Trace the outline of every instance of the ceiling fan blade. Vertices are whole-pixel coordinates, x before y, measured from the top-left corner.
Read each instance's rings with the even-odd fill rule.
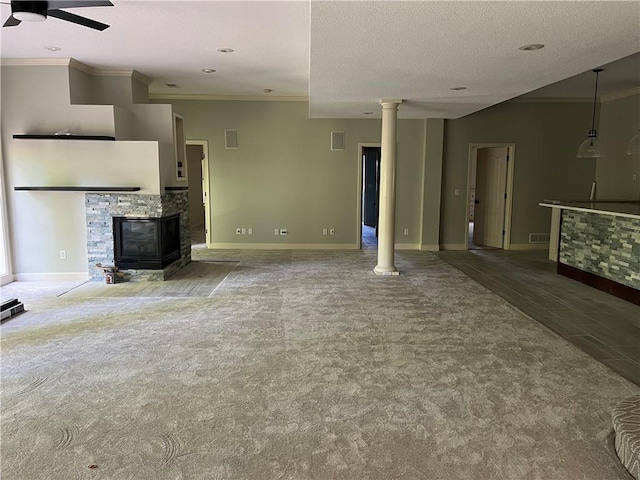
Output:
[[[18,25],[22,22],[11,15],[4,24],[3,27],[17,26]]]
[[[90,19],[85,17],[79,16],[65,11],[59,10],[53,10],[48,10],[47,13],[48,16],[56,18],[74,23],[94,29],[102,31],[110,26]]]
[[[48,3],[48,8],[52,9],[71,8],[88,7],[113,6],[113,3],[107,0],[50,0]]]

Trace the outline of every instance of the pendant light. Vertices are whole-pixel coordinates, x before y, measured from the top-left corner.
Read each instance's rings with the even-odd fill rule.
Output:
[[[597,99],[598,77],[599,73],[603,71],[603,69],[594,69],[593,71],[596,75],[593,108],[592,125],[587,138],[580,146],[577,153],[577,158],[597,158],[601,156],[598,143],[597,134],[595,127],[595,120]]]
[[[627,155],[640,154],[640,129],[639,129],[629,142],[627,149]]]

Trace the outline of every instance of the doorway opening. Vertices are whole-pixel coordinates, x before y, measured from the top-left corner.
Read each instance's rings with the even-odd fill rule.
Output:
[[[209,181],[208,140],[186,140],[187,171],[189,172],[188,178],[189,208],[191,239],[192,247],[207,248],[211,243],[210,224]]]
[[[499,249],[510,250],[510,238],[515,144],[472,144],[470,148],[468,176],[467,214],[465,218],[466,249]]]
[[[359,160],[358,167],[359,173],[358,178],[359,182],[358,195],[358,248],[363,249],[377,249],[378,241],[379,194],[380,186],[380,171],[381,149],[380,144],[359,144]]]
[[[11,271],[10,248],[7,213],[6,208],[3,170],[2,153],[0,150],[0,285],[4,285],[13,281],[13,276]]]

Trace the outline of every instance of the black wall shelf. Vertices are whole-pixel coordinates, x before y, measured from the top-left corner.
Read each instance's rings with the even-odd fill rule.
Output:
[[[95,192],[131,192],[140,191],[142,187],[102,187],[80,186],[17,186],[13,188],[16,191],[65,191],[70,192],[74,191]]]
[[[14,134],[13,137],[15,139],[38,140],[88,140],[111,141],[115,141],[115,137],[111,136],[91,135],[58,135],[36,134]]]

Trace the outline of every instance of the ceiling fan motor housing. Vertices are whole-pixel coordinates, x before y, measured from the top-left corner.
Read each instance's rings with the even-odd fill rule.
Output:
[[[28,1],[16,0],[11,2],[12,16],[19,20],[29,20],[26,18],[22,18],[22,14],[27,14],[27,17],[31,14],[32,15],[37,15],[43,17],[43,20],[47,18],[48,2],[46,1]]]

